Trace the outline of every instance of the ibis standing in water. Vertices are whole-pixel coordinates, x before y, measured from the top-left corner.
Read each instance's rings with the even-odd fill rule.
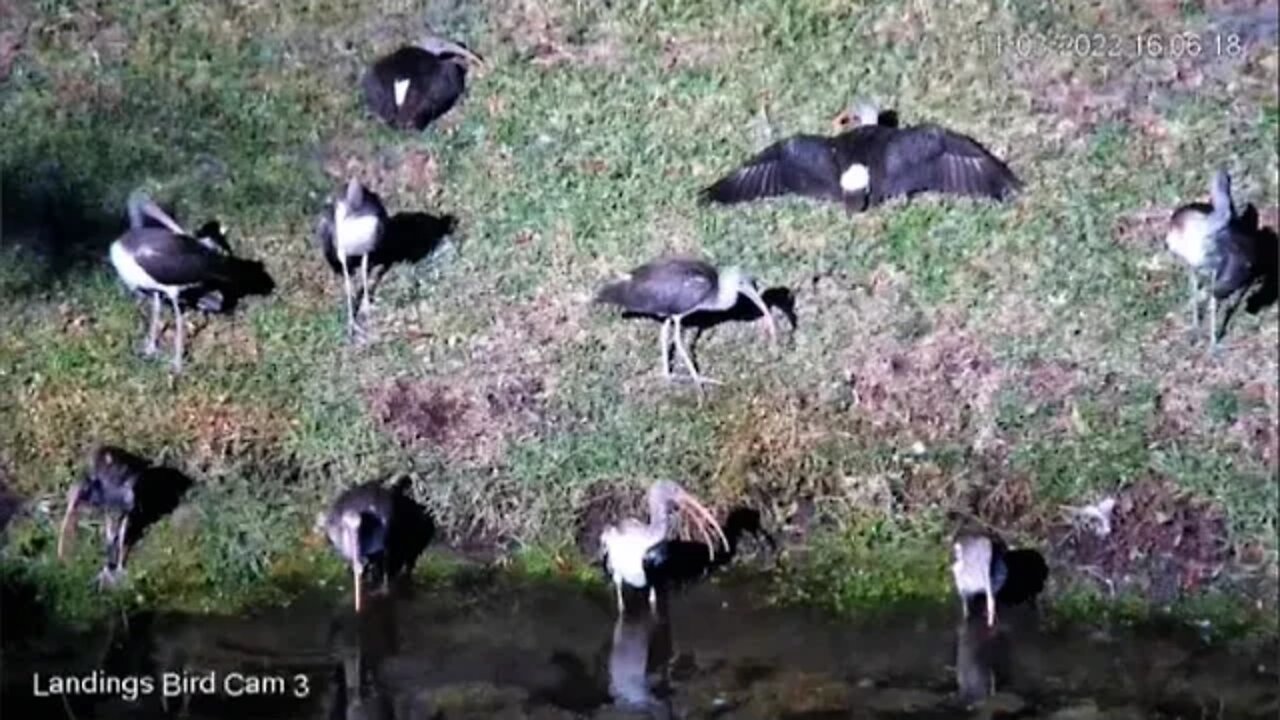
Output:
[[[1236,215],[1231,189],[1231,178],[1225,170],[1218,170],[1209,184],[1212,204],[1192,203],[1178,208],[1172,215],[1166,241],[1168,249],[1188,266],[1191,324],[1193,330],[1199,327],[1200,277],[1206,274],[1212,282],[1209,294],[1209,343],[1211,351],[1215,350],[1230,314],[1238,305],[1244,293],[1268,271],[1264,235],[1258,232],[1256,210],[1251,205],[1244,215]],[[1228,313],[1219,329],[1217,320],[1218,302],[1228,301]]]
[[[747,508],[738,508],[730,513],[722,527],[726,541],[724,546],[717,544],[710,547],[703,543],[691,540],[664,540],[648,549],[642,558],[647,584],[660,592],[670,587],[678,587],[704,579],[717,569],[728,564],[736,554],[741,535],[748,532],[764,539],[774,549],[776,545],[771,535],[762,529],[758,510]]]
[[[861,212],[893,198],[928,191],[1004,199],[1012,195],[1022,184],[1007,165],[970,137],[930,124],[899,128],[894,115],[882,114],[872,105],[859,105],[842,112],[833,122],[842,132],[836,136],[796,135],[773,144],[728,175],[700,192],[702,202],[730,204],[792,194],[842,203],[849,212]]]
[[[717,546],[729,547],[728,539],[710,511],[692,495],[672,481],[659,481],[652,485],[647,494],[649,520],[647,524],[633,518],[627,518],[615,525],[607,526],[600,535],[606,569],[615,585],[619,612],[625,612],[623,586],[649,591],[650,610],[657,613],[657,591],[647,579],[643,558],[651,548],[667,539],[673,512],[682,514],[703,538],[708,559],[713,558]]]
[[[250,292],[265,294],[271,291],[273,282],[260,263],[234,257],[228,249],[219,224],[209,222],[193,237],[141,191],[135,191],[128,200],[129,229],[110,246],[109,257],[118,275],[133,292],[151,295],[152,313],[144,354],[153,355],[157,349],[162,298],[170,300],[175,318],[174,372],[182,371],[185,326],[181,301],[192,293],[202,296],[198,304],[205,308],[204,300],[232,288],[248,288]],[[159,223],[160,227],[147,224],[147,219]]]
[[[1008,573],[1004,558],[1007,548],[1001,539],[989,533],[973,532],[961,532],[954,538],[952,572],[957,591],[961,599],[963,615],[967,618],[969,614],[969,602],[972,597],[981,596],[985,598],[987,626],[994,626],[996,619],[996,594],[1004,584]]]
[[[671,377],[670,350],[673,338],[675,347],[695,383],[715,383],[712,379],[700,375],[681,337],[681,322],[688,315],[702,311],[721,312],[728,311],[736,305],[739,294],[746,296],[760,311],[770,336],[776,338],[776,330],[769,309],[765,304],[752,277],[736,267],[720,270],[704,260],[685,258],[663,258],[637,267],[621,279],[603,286],[596,297],[596,301],[617,305],[630,312],[663,318],[661,337],[662,372],[664,377]]]
[[[126,539],[130,515],[134,511],[136,496],[135,491],[139,481],[151,464],[144,459],[119,447],[103,446],[94,450],[90,457],[89,468],[85,476],[73,485],[67,496],[67,505],[60,528],[57,549],[58,560],[63,560],[69,543],[74,534],[77,515],[80,508],[86,505],[100,509],[105,514],[105,562],[99,577],[99,584],[106,585],[114,582],[117,571],[123,569],[127,552]]]
[[[380,569],[384,589],[388,587],[391,575],[401,570],[411,570],[414,557],[429,541],[434,531],[433,522],[407,494],[408,483],[403,479],[390,487],[378,480],[351,487],[336,498],[328,511],[318,519],[335,550],[351,565],[355,608],[358,613],[362,607],[363,574],[366,566],[375,565]]]
[[[481,57],[459,43],[434,35],[428,35],[415,46],[405,46],[375,61],[364,75],[362,82],[365,99],[372,111],[392,127],[421,130],[450,110],[465,91],[468,65],[482,66],[484,62]]]
[[[372,304],[369,285],[369,271],[370,257],[384,241],[388,220],[388,214],[380,197],[354,178],[347,183],[344,194],[332,203],[331,210],[325,213],[317,230],[318,240],[326,257],[337,262],[343,277],[349,333],[354,334],[359,328],[355,306],[350,266],[357,257],[360,261],[362,286],[360,315],[367,313]]]

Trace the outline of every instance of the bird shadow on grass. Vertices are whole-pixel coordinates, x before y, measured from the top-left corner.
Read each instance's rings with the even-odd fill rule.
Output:
[[[143,472],[134,486],[134,506],[128,517],[128,526],[124,543],[126,552],[134,546],[156,522],[173,512],[179,505],[185,495],[194,484],[194,479],[182,472],[172,468],[160,466],[152,466]]]
[[[369,257],[370,270],[377,273],[371,283],[374,289],[380,285],[383,277],[393,266],[401,264],[414,264],[432,255],[439,250],[446,240],[454,237],[458,225],[456,217],[451,215],[434,215],[424,212],[411,211],[395,213],[388,218],[383,241]],[[316,243],[322,248],[327,263],[335,273],[341,274],[342,270],[335,246],[331,240],[332,228],[332,206],[330,205],[322,215],[316,227]],[[349,261],[348,266],[359,268],[359,258]]]
[[[1249,293],[1227,306],[1221,324],[1221,330],[1224,334],[1232,318],[1242,304],[1249,315],[1256,315],[1277,302],[1280,297],[1280,239],[1275,228],[1260,226],[1256,207],[1250,203],[1238,219],[1241,229],[1249,235],[1254,245],[1254,260],[1259,268],[1257,275],[1243,291]]]

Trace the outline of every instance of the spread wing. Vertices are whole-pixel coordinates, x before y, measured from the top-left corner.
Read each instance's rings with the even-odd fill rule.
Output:
[[[926,191],[982,196],[1005,200],[1021,187],[1021,183],[1006,164],[969,137],[932,125],[925,125],[901,131],[890,140],[885,150],[885,187],[881,188],[881,195],[894,196]]]
[[[826,137],[801,135],[789,138],[770,146],[733,172],[700,192],[700,201],[728,204],[790,194],[822,198],[838,198],[840,172],[832,143]]]

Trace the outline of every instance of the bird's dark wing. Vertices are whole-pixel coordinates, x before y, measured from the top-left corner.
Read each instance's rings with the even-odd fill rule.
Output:
[[[1235,292],[1248,286],[1261,275],[1260,268],[1254,261],[1259,256],[1255,235],[1229,226],[1221,231],[1215,244],[1219,258],[1215,274],[1213,292],[1215,297],[1220,300],[1225,299]]]
[[[428,72],[411,82],[405,104],[412,108],[415,128],[422,129],[436,119],[449,111],[457,102],[465,90],[466,69],[458,62],[446,60],[438,60]]]
[[[686,313],[716,291],[718,274],[714,267],[702,261],[677,258],[669,258],[642,265],[631,272],[629,278],[606,285],[597,296],[598,301],[618,305],[632,312],[664,316]]]
[[[790,194],[821,198],[838,198],[840,194],[839,179],[841,174],[830,139],[818,136],[798,135],[771,145],[739,168],[700,192],[700,201],[728,204]]]
[[[923,125],[898,132],[889,141],[885,149],[884,164],[885,171],[882,186],[876,189],[877,194],[886,197],[930,191],[981,196],[1004,199],[1021,187],[1021,183],[1006,164],[969,137],[932,125]]]
[[[327,263],[335,273],[341,273],[341,265],[336,252],[333,218],[333,203],[328,203],[321,214],[316,219],[313,234],[313,245],[321,251]]]
[[[230,282],[234,280],[234,258],[210,247],[189,236],[175,234],[165,229],[155,228],[141,228],[128,231],[124,239],[124,244],[139,265],[156,281],[165,285],[190,285],[209,282]]]

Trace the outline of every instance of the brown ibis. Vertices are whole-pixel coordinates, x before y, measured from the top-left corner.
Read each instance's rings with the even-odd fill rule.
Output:
[[[127,550],[126,541],[130,515],[134,511],[137,485],[150,464],[147,460],[120,448],[111,446],[100,446],[90,454],[88,473],[73,485],[67,495],[67,505],[59,531],[57,557],[62,561],[74,534],[78,510],[85,505],[99,509],[105,514],[105,562],[99,577],[100,585],[113,584],[117,570],[123,570]]]
[[[453,107],[465,91],[468,65],[483,66],[485,60],[462,44],[433,34],[428,34],[415,45],[402,47],[376,60],[364,75],[362,85],[365,99],[371,110],[389,125],[396,128],[422,130]]]
[[[384,240],[388,223],[388,213],[380,197],[355,178],[349,180],[342,195],[334,200],[316,228],[316,238],[327,259],[339,265],[343,279],[349,333],[354,334],[360,329],[355,308],[350,265],[358,258],[360,262],[362,286],[360,315],[366,314],[372,307],[369,282],[370,256],[378,251]]]
[[[1007,547],[1001,539],[992,534],[968,531],[957,534],[953,543],[953,557],[952,572],[957,592],[960,597],[964,617],[968,618],[970,597],[985,596],[986,608],[986,620],[989,627],[996,623],[996,594],[1002,587],[1008,575],[1004,559]]]
[[[637,267],[621,279],[607,284],[597,294],[596,301],[619,306],[629,312],[663,318],[660,334],[663,377],[671,377],[670,348],[672,342],[695,383],[701,384],[717,382],[700,375],[681,337],[681,322],[686,316],[699,312],[725,312],[735,307],[739,294],[747,297],[760,311],[770,337],[776,337],[776,330],[769,310],[758,291],[755,279],[736,266],[721,271],[705,260],[671,257],[656,260]]]
[[[175,318],[174,372],[182,370],[185,328],[182,303],[195,297],[198,308],[208,311],[228,310],[240,294],[269,294],[275,285],[260,263],[235,257],[227,245],[220,223],[209,222],[194,235],[189,233],[153,202],[144,191],[134,191],[128,201],[129,229],[110,246],[109,259],[120,278],[133,292],[150,295],[152,302],[151,320],[143,354],[150,356],[157,351],[162,298],[169,298]],[[147,224],[149,220],[159,223],[159,227]]]
[[[872,105],[855,105],[839,114],[833,123],[840,132],[834,136],[799,134],[772,144],[737,169],[700,192],[701,202],[731,204],[791,194],[842,203],[849,212],[861,212],[898,196],[910,196],[926,191],[1004,199],[1010,197],[1022,184],[1008,166],[971,137],[931,124],[901,128],[893,113],[882,113]]]
[[[362,609],[362,591],[365,568],[371,565],[379,568],[384,589],[388,587],[392,575],[412,571],[414,562],[434,534],[434,523],[423,507],[407,495],[407,477],[389,486],[380,481],[367,482],[346,490],[335,499],[327,512],[319,517],[318,521],[334,548],[352,567],[354,602],[357,613]]]
[[[702,537],[709,559],[713,558],[717,546],[729,547],[729,543],[721,527],[709,510],[696,498],[674,482],[663,480],[653,484],[646,495],[650,522],[645,523],[633,518],[626,518],[616,525],[609,525],[603,531],[600,539],[606,568],[615,586],[619,612],[625,611],[623,586],[649,591],[650,610],[657,613],[657,590],[649,584],[644,565],[645,555],[652,547],[667,539],[673,512],[682,515]]]
[[[740,538],[745,533],[750,533],[765,540],[771,548],[777,548],[773,537],[762,529],[759,512],[750,508],[737,508],[729,514],[722,526],[727,545],[709,547],[703,543],[692,540],[664,540],[646,550],[643,559],[646,582],[660,593],[671,587],[679,587],[704,579],[716,570],[730,563],[736,554]]]
[[[1270,272],[1275,273],[1275,241],[1259,230],[1256,209],[1251,204],[1243,214],[1236,214],[1232,193],[1230,176],[1224,168],[1213,175],[1210,184],[1211,204],[1192,203],[1181,206],[1172,215],[1166,241],[1167,248],[1188,267],[1189,301],[1192,330],[1198,329],[1200,321],[1200,279],[1206,275],[1212,284],[1208,294],[1210,351],[1216,350],[1227,323],[1246,291]],[[1218,302],[1227,301],[1227,311],[1220,328],[1218,322]]]

